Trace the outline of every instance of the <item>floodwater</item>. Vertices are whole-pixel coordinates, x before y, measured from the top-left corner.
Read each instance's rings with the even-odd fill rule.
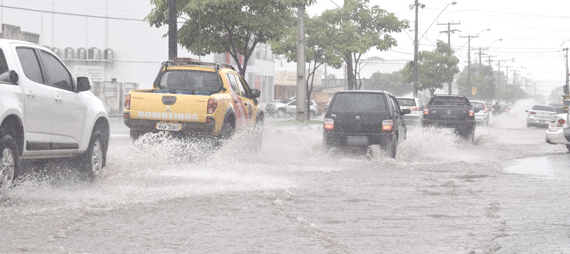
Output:
[[[516,112],[492,119],[489,127],[477,128],[475,145],[466,143],[447,130],[409,128],[407,140],[399,146],[396,159],[386,158],[380,148],[372,146],[368,151],[335,150],[326,154],[321,149],[322,125],[292,126],[270,118],[266,124],[261,152],[246,150],[247,137],[238,136],[220,149],[213,149],[206,144],[184,142],[163,137],[151,137],[143,144],[132,145],[123,131],[112,136],[107,165],[101,177],[91,184],[82,180],[71,164],[61,166],[59,161],[33,167],[16,186],[0,194],[0,253],[570,253],[570,156],[565,146],[548,145],[544,141],[544,128],[526,128],[523,115]]]

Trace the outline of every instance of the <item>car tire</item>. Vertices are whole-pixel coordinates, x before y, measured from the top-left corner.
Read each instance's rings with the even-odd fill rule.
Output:
[[[233,135],[235,130],[232,124],[228,121],[226,121],[223,125],[221,130],[219,134],[219,139],[226,141],[230,139]]]
[[[279,108],[276,114],[276,116],[280,118],[288,116],[287,115],[286,110],[282,108],[280,110]]]
[[[569,151],[570,153],[570,145],[566,145],[566,147]]]
[[[0,141],[0,154],[1,158],[0,161],[0,189],[6,189],[12,186],[15,180],[19,174],[19,164],[20,166],[19,158],[19,154],[16,143],[10,135],[5,135]]]
[[[334,146],[330,140],[324,137],[323,136],[322,143],[322,150],[325,152],[329,152]]]
[[[137,141],[142,135],[147,134],[145,133],[147,132],[138,130],[130,129],[130,139],[133,143]]]
[[[94,130],[91,136],[87,151],[81,156],[81,170],[86,174],[88,179],[92,181],[98,176],[99,176],[101,172],[106,160],[106,156],[104,144],[103,135],[99,130]]]
[[[389,144],[386,145],[385,150],[386,155],[391,158],[395,158],[396,156],[398,143],[398,139],[397,135],[393,135],[392,140]]]

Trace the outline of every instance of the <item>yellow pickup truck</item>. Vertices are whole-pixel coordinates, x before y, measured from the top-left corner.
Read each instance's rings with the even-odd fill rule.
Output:
[[[124,122],[130,129],[130,135],[133,142],[146,133],[152,132],[167,131],[175,135],[212,138],[216,140],[228,140],[236,132],[251,130],[254,136],[251,142],[260,147],[261,143],[261,130],[264,118],[264,114],[257,99],[260,95],[260,90],[251,88],[233,67],[229,64],[201,62],[197,60],[177,58],[163,63],[151,89],[143,89],[133,90],[126,96],[124,106]]]

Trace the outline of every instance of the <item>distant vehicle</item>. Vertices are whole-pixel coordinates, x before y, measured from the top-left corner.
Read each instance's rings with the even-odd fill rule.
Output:
[[[475,113],[475,119],[477,123],[482,123],[486,126],[488,126],[489,122],[490,114],[485,102],[481,101],[472,101],[474,100],[470,101],[473,108],[478,108],[479,110],[479,112]]]
[[[540,127],[547,127],[550,123],[551,118],[557,114],[555,107],[547,105],[534,105],[531,110],[526,110],[524,111],[528,113],[527,120],[527,127],[535,126]]]
[[[296,115],[296,108],[297,102],[296,98],[292,97],[275,103],[271,103],[266,105],[266,112],[272,115],[279,117],[284,117],[292,115]],[[310,108],[310,118],[313,118],[317,116],[319,111],[317,104],[314,100],[310,100],[311,103]]]
[[[398,144],[406,138],[407,128],[403,121],[402,116],[411,112],[409,109],[400,110],[396,98],[391,94],[387,92],[375,91],[363,91],[352,90],[336,92],[331,101],[329,108],[324,117],[323,144],[324,149],[327,150],[333,147],[356,146],[362,147],[377,144],[381,145],[387,153],[389,157],[395,157]]]
[[[476,125],[475,118],[475,113],[479,112],[479,108],[473,108],[469,100],[465,96],[449,95],[437,95],[432,97],[424,109],[424,114],[422,120],[422,124],[425,128],[431,126],[436,127],[453,128],[455,132],[467,140],[474,142],[474,134]]]
[[[420,99],[418,98],[411,98],[399,97],[397,98],[396,98],[399,104],[401,110],[407,109],[411,109],[411,113],[403,116],[403,119],[407,126],[416,125],[420,125],[421,123],[421,119],[423,112],[424,106]]]
[[[550,122],[547,129],[545,133],[546,135],[545,141],[549,144],[553,144],[554,145],[558,144],[565,145],[570,152],[570,125],[567,121],[567,113],[562,112],[551,117]]]

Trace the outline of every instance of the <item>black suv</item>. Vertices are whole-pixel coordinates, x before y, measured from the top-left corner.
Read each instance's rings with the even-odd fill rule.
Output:
[[[382,146],[390,157],[394,158],[396,154],[396,150],[398,143],[406,138],[407,129],[402,119],[402,116],[410,113],[409,109],[401,110],[395,97],[391,93],[380,91],[342,91],[335,93],[324,117],[323,146],[325,150],[335,147],[346,146],[366,146],[374,144],[378,144]]]

